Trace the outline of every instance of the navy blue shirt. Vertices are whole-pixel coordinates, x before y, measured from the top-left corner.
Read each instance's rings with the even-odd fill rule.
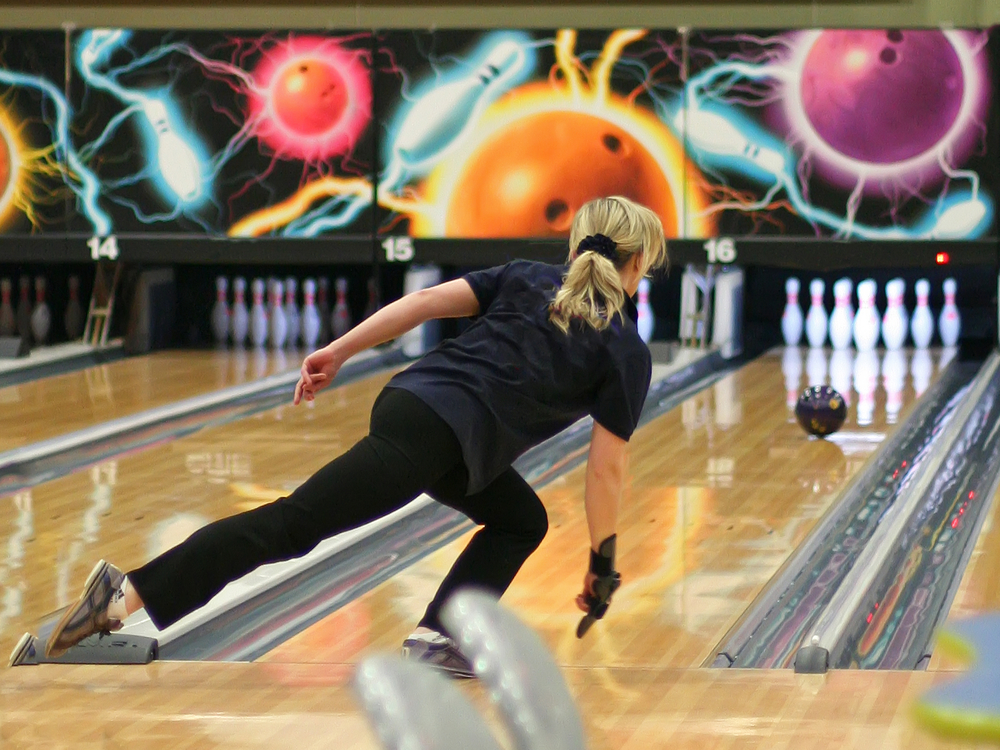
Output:
[[[521,453],[549,438],[589,413],[599,425],[627,441],[636,427],[651,380],[651,356],[636,329],[636,306],[627,297],[624,313],[599,332],[581,321],[573,321],[567,335],[549,321],[549,305],[561,284],[567,267],[518,260],[506,265],[465,275],[480,304],[480,313],[470,327],[457,337],[445,341],[391,380],[386,387],[403,388],[421,399],[449,424],[460,441],[469,477],[468,494],[479,492],[506,470]]]

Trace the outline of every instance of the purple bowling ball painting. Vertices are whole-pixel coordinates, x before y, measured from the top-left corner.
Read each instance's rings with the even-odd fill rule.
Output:
[[[688,152],[708,179],[709,209],[720,234],[812,236],[860,240],[971,240],[995,235],[993,188],[999,177],[992,148],[997,124],[990,77],[993,39],[983,30],[889,29],[828,29],[763,33],[693,32],[689,43],[690,71],[682,96],[686,107]]]

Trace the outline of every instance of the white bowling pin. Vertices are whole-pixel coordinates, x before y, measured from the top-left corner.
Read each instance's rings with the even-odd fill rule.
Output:
[[[961,317],[955,302],[957,287],[956,279],[948,278],[943,283],[945,302],[939,317],[938,328],[942,342],[945,347],[952,347],[956,345],[959,339],[961,330]]]
[[[45,298],[46,283],[44,277],[39,276],[35,280],[35,284],[36,300],[34,308],[31,314],[30,323],[32,334],[35,342],[41,344],[45,344],[51,325],[51,312]]]
[[[785,380],[786,394],[786,405],[789,410],[794,410],[798,400],[803,369],[801,350],[795,346],[786,346],[783,351],[782,362],[782,372]]]
[[[917,297],[917,303],[910,322],[910,332],[915,346],[919,349],[926,349],[932,340],[934,331],[934,319],[928,303],[930,290],[930,282],[926,279],[921,279],[916,282],[915,289]]]
[[[287,338],[287,322],[283,305],[283,283],[276,279],[272,281],[270,292],[269,319],[269,340],[272,348],[278,350],[283,349]]]
[[[268,336],[268,317],[264,302],[265,288],[263,279],[257,278],[252,283],[252,305],[250,313],[250,336],[252,345],[257,348],[261,348],[265,346]]]
[[[781,324],[782,332],[786,346],[797,346],[801,339],[803,328],[803,315],[798,299],[800,287],[799,279],[791,277],[786,280],[786,305],[783,312]]]
[[[202,184],[201,166],[191,146],[178,135],[171,125],[166,107],[162,101],[152,98],[143,98],[142,107],[157,137],[157,156],[160,173],[166,183],[180,200],[187,202],[195,199],[201,194]]]
[[[76,340],[82,336],[84,324],[84,318],[82,306],[79,300],[79,278],[74,275],[69,277],[68,283],[69,293],[69,300],[64,317],[64,323],[67,336],[69,340]]]
[[[855,390],[858,394],[857,417],[857,424],[862,427],[872,424],[874,414],[875,396],[880,368],[878,353],[872,348],[859,351],[855,360],[853,376]]]
[[[825,283],[820,279],[813,279],[810,283],[811,304],[806,318],[805,325],[806,336],[810,346],[814,348],[821,347],[825,344],[827,333],[828,317],[823,304],[823,298],[825,291]]]
[[[907,370],[906,355],[900,348],[887,350],[882,365],[883,386],[886,393],[886,416],[888,424],[896,424],[903,402],[903,392]]]
[[[285,305],[284,310],[287,328],[286,346],[293,347],[297,347],[300,336],[300,330],[301,326],[299,310],[297,306],[297,283],[296,279],[292,277],[288,277],[285,282]]]
[[[11,301],[12,284],[9,278],[3,278],[0,282],[0,336],[13,336],[17,328],[16,317]]]
[[[853,284],[849,278],[843,278],[835,282],[833,287],[835,299],[835,306],[829,321],[829,334],[831,343],[834,349],[846,349],[851,346],[853,331],[854,311],[851,299]]]
[[[349,331],[352,323],[347,298],[348,283],[346,278],[338,277],[335,283],[336,302],[332,313],[331,320],[332,335],[334,339],[339,338]]]
[[[304,304],[302,312],[302,337],[305,347],[311,351],[315,348],[319,338],[321,325],[320,318],[315,302],[316,282],[312,279],[306,279],[303,286],[304,298]]]
[[[211,316],[211,325],[214,338],[217,345],[225,345],[228,341],[230,322],[230,313],[228,305],[228,280],[222,276],[216,278],[216,299]]]
[[[874,350],[879,340],[881,323],[878,311],[875,306],[875,297],[877,289],[875,280],[868,279],[858,284],[857,288],[859,307],[853,323],[853,333],[855,345],[859,352]]]
[[[494,47],[479,68],[469,75],[433,88],[415,102],[401,124],[393,147],[395,155],[405,164],[411,168],[423,165],[439,157],[460,141],[462,134],[473,127],[481,111],[489,99],[488,92],[523,66],[526,56],[520,45],[512,40],[503,40]]]
[[[400,340],[404,354],[408,357],[415,358],[421,356],[440,341],[440,326],[438,321],[429,321],[401,335]],[[442,274],[441,269],[435,265],[425,265],[411,264],[404,277],[403,295],[408,295],[423,289],[435,286],[441,282]]]
[[[236,277],[233,282],[234,298],[231,319],[231,334],[233,342],[236,346],[241,347],[245,345],[249,329],[249,314],[245,300],[246,282],[243,277]]]
[[[933,361],[930,353],[927,348],[919,348],[914,351],[910,369],[915,395],[918,398],[926,391],[929,386],[933,371]]]
[[[640,282],[638,290],[638,296],[639,302],[637,308],[638,315],[637,326],[640,337],[644,342],[648,343],[652,338],[654,323],[654,318],[652,309],[649,302],[650,280],[644,277]]]
[[[31,280],[29,276],[22,275],[19,280],[20,297],[16,312],[17,334],[26,339],[30,339],[30,327],[31,305],[29,296]]]
[[[317,288],[317,311],[320,318],[321,325],[318,343],[325,344],[329,342],[331,337],[331,328],[329,300],[328,292],[329,284],[327,277],[322,277],[318,279]]]
[[[885,289],[887,301],[887,306],[882,319],[881,328],[882,338],[887,349],[892,350],[901,349],[906,341],[908,329],[908,315],[904,306],[905,283],[903,279],[895,278],[886,283]]]
[[[806,365],[807,385],[812,386],[818,386],[825,385],[827,376],[828,368],[827,355],[825,350],[820,347],[811,347],[808,352],[806,360]]]
[[[832,352],[829,368],[830,386],[843,397],[846,405],[850,406],[852,402],[852,380],[854,360],[854,352],[848,348],[836,349]]]

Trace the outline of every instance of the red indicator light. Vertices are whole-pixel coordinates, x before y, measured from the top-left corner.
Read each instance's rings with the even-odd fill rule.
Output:
[[[866,621],[869,625],[872,622],[873,616],[871,613],[867,616]]]
[[[938,252],[936,255],[936,263],[939,265],[944,265],[950,263],[950,257],[948,253],[944,252]]]
[[[951,525],[953,529],[957,529],[959,524],[959,520],[960,519],[956,518],[952,521]]]

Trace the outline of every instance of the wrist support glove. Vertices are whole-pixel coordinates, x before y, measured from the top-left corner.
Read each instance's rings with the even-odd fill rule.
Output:
[[[614,569],[616,546],[616,535],[612,535],[600,543],[598,552],[591,550],[589,571],[597,577],[592,586],[593,594],[587,594],[586,601],[589,611],[582,619],[577,629],[577,637],[582,638],[596,621],[603,618],[609,607],[613,593],[618,589],[621,583],[620,574]]]

